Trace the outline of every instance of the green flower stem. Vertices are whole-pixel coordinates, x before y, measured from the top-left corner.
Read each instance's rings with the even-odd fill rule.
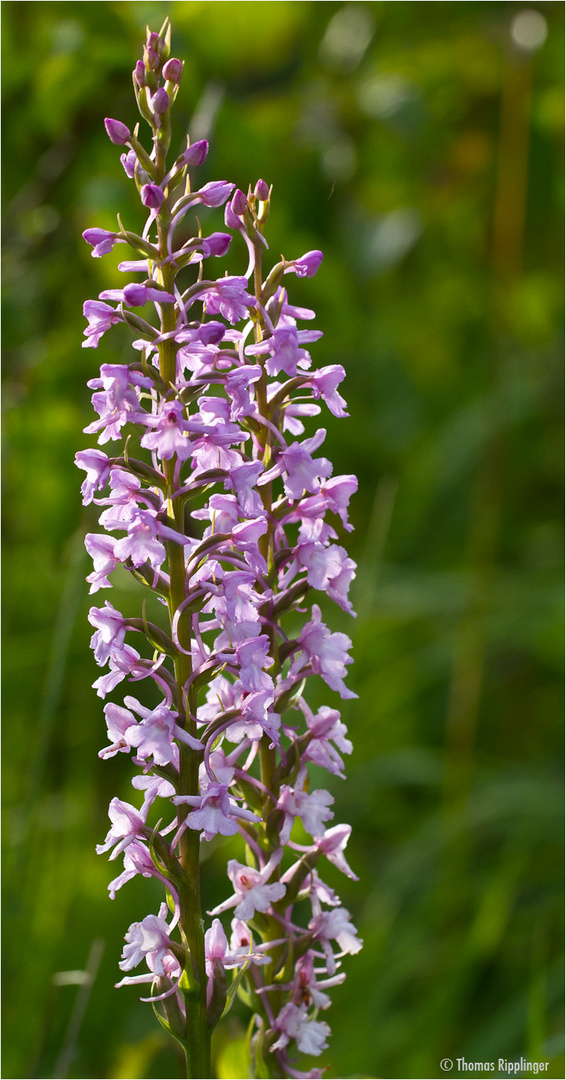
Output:
[[[181,882],[179,887],[180,929],[186,945],[185,972],[182,981],[186,1005],[186,1036],[184,1044],[188,1078],[202,1080],[211,1076],[210,1037],[206,1005],[206,983],[203,922],[201,912],[200,881],[200,832],[185,828],[179,843]],[[180,725],[197,738],[196,724],[191,717],[196,711],[196,693],[186,696],[185,687],[192,672],[191,654],[178,651],[174,659]],[[170,581],[168,604],[171,627],[176,613],[186,597],[185,584],[185,564],[183,546],[173,541],[167,541],[166,546]],[[182,794],[198,796],[200,754],[181,743],[179,747],[180,767],[179,789]],[[167,483],[171,524],[184,534],[184,499],[172,497],[175,490],[175,463],[173,459],[164,463]],[[161,377],[168,386],[175,382],[176,351],[172,339],[167,339],[159,347]],[[157,219],[160,256],[163,260],[167,256],[166,235],[171,221],[167,199]],[[175,329],[175,309],[171,303],[162,305],[161,332],[166,334]],[[158,280],[168,292],[174,288],[175,270],[169,263],[158,270]],[[190,632],[188,618],[179,620],[178,639],[183,650],[190,650]],[[186,805],[178,808],[178,826],[182,825],[189,811]],[[165,169],[164,157],[160,168]]]

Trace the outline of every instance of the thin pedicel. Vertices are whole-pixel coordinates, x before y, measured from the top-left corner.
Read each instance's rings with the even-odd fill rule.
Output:
[[[351,827],[332,822],[334,800],[326,790],[309,786],[311,764],[343,778],[344,757],[352,748],[338,710],[325,705],[314,714],[304,695],[308,679],[320,677],[341,699],[356,697],[345,684],[351,641],[328,628],[310,591],[322,591],[352,615],[348,591],[356,566],[337,541],[333,518],[348,532],[348,501],[358,485],[354,476],[333,477],[331,461],[317,454],[327,435],[323,427],[305,438],[304,422],[326,407],[337,418],[348,414],[337,388],[345,374],[340,364],[314,370],[308,348],[322,333],[298,327],[315,313],[292,305],[283,282],[287,274],[312,278],[323,260],[320,250],[263,269],[271,190],[262,179],[246,195],[224,179],[195,186],[195,171],[206,159],[207,142],[191,144],[170,166],[171,112],[184,67],[171,53],[168,20],[157,35],[148,31],[143,57],[134,68],[134,88],[140,113],[152,130],[151,153],[120,120],[106,119],[108,138],[123,149],[122,164],[149,214],[141,236],[126,230],[87,229],[84,236],[96,259],[125,243],[135,257],[119,263],[122,271],[140,278],[85,303],[85,347],[95,348],[110,326],[123,322],[134,332],[132,363],[104,364],[90,384],[97,419],[84,430],[97,436],[98,447],[119,443],[114,457],[94,447],[75,455],[84,472],[83,502],[101,505],[100,532],[87,534],[85,545],[93,560],[90,593],[112,587],[108,576],[120,565],[157,597],[164,611],[161,626],[140,615],[124,616],[109,601],[89,611],[95,662],[108,670],[93,684],[103,700],[122,683],[153,679],[161,700],[151,709],[131,695],[104,705],[109,740],[100,757],[129,753],[138,771],[132,781],[140,807],[114,797],[109,808],[111,828],[97,850],[123,862],[123,870],[109,885],[110,896],[136,875],[158,878],[165,888],[165,903],[126,932],[120,985],[145,984],[159,1022],[185,1047],[188,1077],[211,1077],[210,1032],[238,995],[250,1009],[250,1075],[265,1077],[322,1077],[323,1069],[298,1070],[298,1055],[321,1055],[331,1028],[317,1016],[331,1005],[327,990],[344,980],[340,959],[362,947],[348,913],[320,875],[327,860],[354,879],[344,854]],[[227,862],[228,895],[202,918],[198,850],[219,835],[241,839],[240,854]],[[213,260],[226,254],[235,233],[245,241],[247,272],[214,278]],[[199,207],[224,208],[225,231],[202,236],[197,215]],[[232,914],[230,941],[220,918]],[[128,974],[144,963],[144,974]]]

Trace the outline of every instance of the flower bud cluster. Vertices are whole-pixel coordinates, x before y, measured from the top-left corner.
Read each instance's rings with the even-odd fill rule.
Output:
[[[123,614],[108,601],[89,612],[95,661],[104,671],[93,685],[104,702],[108,741],[99,756],[130,755],[138,771],[132,781],[141,807],[114,797],[109,808],[111,827],[99,850],[124,863],[109,887],[111,897],[136,874],[161,880],[168,902],[129,929],[120,967],[128,973],[144,962],[144,974],[126,974],[119,985],[148,982],[162,1022],[193,1054],[192,1075],[210,1075],[195,1050],[239,993],[255,1015],[249,1047],[262,1075],[318,1077],[322,1070],[297,1071],[295,1054],[320,1055],[331,1029],[317,1015],[331,1004],[327,989],[343,981],[340,958],[362,947],[348,912],[321,876],[326,861],[355,878],[344,856],[351,827],[333,822],[333,798],[324,788],[310,788],[309,769],[314,765],[342,778],[351,744],[337,708],[328,705],[313,713],[304,694],[309,679],[320,679],[341,699],[355,696],[344,684],[351,642],[345,634],[329,630],[311,593],[323,592],[350,613],[348,590],[356,567],[338,541],[338,523],[348,532],[348,502],[357,486],[355,476],[333,476],[331,462],[319,453],[326,435],[324,426],[306,436],[304,422],[327,408],[336,418],[348,415],[338,387],[345,374],[340,364],[314,369],[309,348],[322,334],[308,327],[315,312],[292,305],[283,284],[284,275],[314,276],[323,256],[316,250],[262,272],[271,190],[262,179],[246,195],[223,179],[194,188],[192,170],[206,159],[207,142],[192,144],[167,168],[171,110],[183,64],[170,56],[168,23],[159,34],[150,33],[133,75],[138,108],[152,130],[152,153],[118,120],[105,120],[110,141],[128,148],[121,161],[149,213],[142,234],[90,228],[83,235],[98,258],[124,242],[135,255],[119,268],[137,279],[85,303],[85,346],[94,348],[111,325],[125,322],[134,332],[132,363],[104,364],[90,384],[96,418],[87,428],[100,447],[78,452],[75,462],[84,471],[83,500],[101,507],[100,530],[85,536],[94,569],[88,576],[91,594],[110,588],[112,572],[122,566],[161,601],[162,624]],[[199,895],[199,846],[220,837],[241,838],[240,854],[227,862],[227,896],[210,911],[204,936]],[[249,250],[245,274],[214,277],[211,260],[225,255],[236,232]],[[129,694],[121,704],[106,700],[119,683],[152,680],[159,702],[151,709]],[[201,207],[224,207],[225,230],[202,236],[195,213]],[[229,931],[219,916],[232,918]]]

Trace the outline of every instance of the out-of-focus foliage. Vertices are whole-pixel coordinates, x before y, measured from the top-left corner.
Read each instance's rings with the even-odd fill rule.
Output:
[[[325,336],[316,347],[318,363],[344,363],[351,420],[328,420],[328,451],[337,471],[360,474],[351,554],[359,559],[356,624],[332,613],[333,626],[353,635],[357,662],[351,681],[360,697],[343,711],[356,746],[345,783],[335,785],[336,817],[355,826],[348,857],[362,880],[345,883],[345,901],[365,941],[364,952],[346,962],[347,982],[333,992],[330,1077],[437,1077],[440,1058],[551,1060],[547,1076],[564,1076],[560,1042],[562,633],[561,412],[563,4],[516,3],[3,2],[4,264],[4,885],[4,1077],[175,1077],[180,1064],[135,989],[114,990],[123,934],[130,922],[157,908],[160,891],[147,881],[129,883],[111,903],[105,889],[114,869],[93,853],[106,831],[109,797],[131,797],[127,765],[96,760],[105,738],[101,704],[90,687],[97,673],[89,653],[83,534],[96,520],[80,506],[74,451],[90,443],[81,431],[92,417],[86,383],[100,364],[128,356],[126,338],[108,333],[97,352],[81,349],[83,301],[118,283],[117,259],[92,260],[80,234],[87,226],[113,227],[117,211],[135,229],[141,213],[101,122],[105,115],[136,122],[129,77],[146,29],[172,17],[175,54],[187,60],[175,130],[212,141],[202,180],[223,177],[245,187],[261,176],[275,185],[269,245],[275,258],[321,246],[326,258],[315,280],[293,283],[294,301],[315,307]],[[218,1075],[242,1077],[237,1015],[217,1038]],[[209,858],[210,907],[229,847]],[[125,582],[113,601],[125,610],[140,602]]]

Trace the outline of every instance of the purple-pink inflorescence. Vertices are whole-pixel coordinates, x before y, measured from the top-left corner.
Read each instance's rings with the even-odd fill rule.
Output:
[[[226,180],[193,185],[193,170],[206,159],[207,142],[191,143],[169,168],[170,116],[183,65],[169,55],[170,30],[167,21],[159,34],[148,32],[143,61],[136,63],[134,85],[140,112],[152,129],[153,149],[148,154],[123,122],[105,120],[110,141],[126,148],[121,160],[149,214],[142,234],[91,228],[83,234],[97,258],[126,242],[136,255],[119,268],[138,279],[85,303],[85,346],[94,348],[111,325],[125,322],[135,333],[133,362],[103,365],[90,384],[97,419],[86,428],[104,448],[79,451],[76,464],[85,471],[83,502],[101,505],[100,530],[85,537],[94,570],[88,577],[91,594],[111,587],[109,574],[123,566],[159,599],[164,614],[160,626],[143,616],[125,618],[109,601],[89,611],[95,660],[105,671],[93,684],[103,700],[123,681],[154,680],[159,702],[150,709],[131,696],[104,705],[109,740],[100,757],[129,753],[138,771],[132,782],[142,806],[112,798],[109,834],[97,850],[123,862],[123,871],[110,883],[110,896],[136,874],[160,879],[168,902],[128,930],[120,968],[127,973],[144,963],[144,974],[126,974],[119,985],[145,982],[161,1022],[185,1046],[190,1076],[210,1077],[210,1031],[238,992],[254,1014],[248,1037],[252,1076],[320,1077],[322,1069],[297,1070],[297,1054],[320,1055],[331,1029],[317,1015],[331,1004],[327,989],[343,981],[340,959],[362,947],[349,914],[320,876],[327,860],[354,879],[344,854],[351,828],[333,822],[332,795],[308,784],[311,764],[343,778],[344,757],[352,748],[338,709],[324,705],[314,714],[304,696],[306,681],[317,677],[343,699],[356,696],[344,684],[351,643],[346,634],[329,630],[310,592],[324,592],[350,613],[348,590],[356,566],[337,541],[333,518],[349,531],[347,506],[357,486],[355,476],[332,476],[332,463],[319,453],[326,435],[323,427],[306,437],[303,421],[327,408],[337,417],[348,415],[337,388],[345,374],[340,364],[314,370],[308,349],[321,332],[301,327],[315,312],[291,305],[283,281],[286,274],[313,277],[323,258],[318,250],[262,270],[271,191],[262,179],[246,195]],[[240,838],[239,858],[229,858],[227,896],[203,918],[200,905],[199,846],[219,836]],[[249,262],[246,274],[215,278],[210,260],[225,255],[235,233],[244,238]],[[226,229],[203,237],[195,214],[202,207],[224,207]],[[219,916],[231,916],[230,941]]]

